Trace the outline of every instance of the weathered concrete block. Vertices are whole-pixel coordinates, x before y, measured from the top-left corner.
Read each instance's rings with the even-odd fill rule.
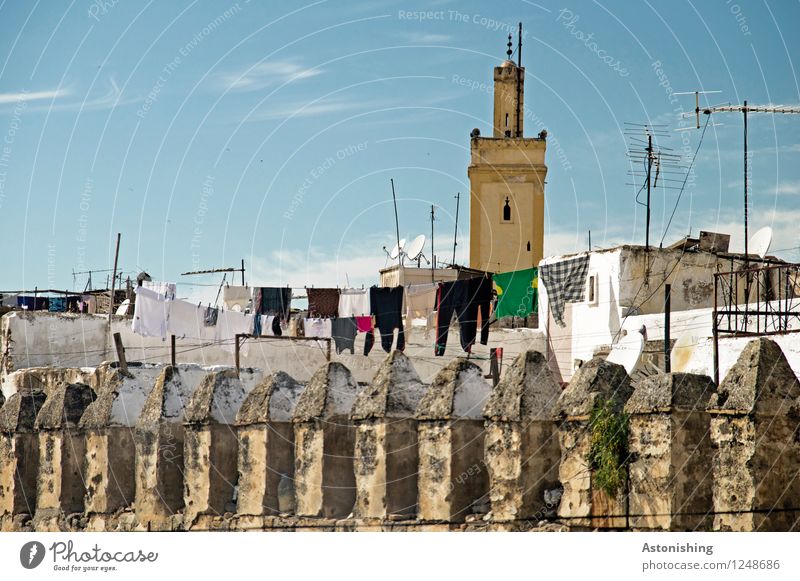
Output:
[[[717,387],[711,378],[701,375],[675,373],[650,377],[639,384],[626,404],[625,410],[630,416],[629,450],[631,457],[629,472],[629,497],[630,527],[638,529],[652,529],[678,531],[696,531],[711,530],[713,526],[713,511],[712,496],[713,480],[711,471],[712,453],[710,434],[710,417],[705,410]]]
[[[629,377],[622,366],[609,362],[601,357],[595,357],[580,368],[559,398],[556,410],[560,423],[558,428],[561,457],[559,468],[559,479],[564,489],[557,516],[571,519],[571,525],[604,528],[622,528],[627,526],[627,491],[620,491],[616,498],[609,498],[607,494],[593,485],[592,471],[588,459],[591,446],[590,414],[600,400],[610,401],[614,410],[621,412],[632,392]]]
[[[542,519],[551,508],[545,504],[544,491],[558,486],[558,468],[560,457],[556,425],[553,419],[561,390],[542,354],[534,350],[519,355],[500,382],[493,389],[484,411],[486,420],[485,459],[489,476],[491,515],[493,521],[511,521],[521,519]]]
[[[292,419],[298,399],[305,387],[283,372],[277,372],[262,381],[246,398],[237,416],[239,452],[238,463],[238,486],[237,515],[269,515],[287,510],[279,501],[279,486],[282,479],[294,477],[294,434]]]
[[[16,392],[43,391],[47,396],[59,386],[65,383],[83,383],[95,388],[95,370],[88,368],[64,367],[27,367],[2,375],[2,391],[7,399]]]
[[[710,401],[708,410],[711,415],[711,437],[714,449],[713,476],[714,529],[727,531],[781,531],[800,530],[800,441],[797,434],[800,423],[800,384],[779,346],[769,339],[761,338],[748,343]]]
[[[310,517],[343,518],[352,512],[356,494],[353,458],[355,443],[355,428],[349,418],[350,411],[360,390],[349,369],[340,363],[331,362],[320,368],[314,375],[300,397],[294,414],[295,452],[295,469],[294,478],[297,515]]]
[[[184,414],[184,526],[188,529],[209,529],[216,517],[235,512],[236,490],[238,475],[238,441],[234,425],[237,414],[248,393],[255,387],[240,374],[241,380],[231,368],[208,373],[190,399]]]
[[[416,409],[425,391],[425,387],[420,380],[409,359],[401,351],[392,351],[380,366],[372,382],[356,399],[351,416],[357,426],[355,451],[356,499],[354,514],[357,518],[371,518],[384,519],[391,515],[416,515],[418,485],[417,481],[418,459]]]
[[[39,433],[39,472],[37,486],[37,505],[34,523],[37,531],[55,531],[65,529],[64,516],[84,512],[85,478],[84,464],[85,454],[85,438],[77,426],[87,407],[95,400],[95,393],[88,385],[77,383],[64,383],[53,390],[42,406],[36,418],[35,427]]]
[[[490,392],[490,387],[478,366],[465,359],[453,359],[436,377],[417,407],[419,454],[418,499],[419,519],[464,522],[466,515],[473,513],[473,504],[482,500],[488,494],[488,475],[483,458],[484,432],[482,411]]]
[[[0,531],[15,530],[14,522],[17,515],[26,515],[29,520],[36,512],[36,496],[39,461],[39,438],[34,429],[36,417],[47,397],[42,390],[20,390],[10,396],[0,409]]]
[[[136,461],[135,457],[134,428],[147,398],[161,369],[153,366],[131,365],[127,374],[115,367],[103,369],[98,368],[98,377],[102,377],[102,383],[99,387],[97,399],[87,408],[78,426],[84,431],[86,443],[86,457],[85,466],[86,488],[85,511],[88,515],[89,528],[93,530],[104,530],[114,525],[110,518],[111,514],[133,505],[136,491],[135,473]]]
[[[162,368],[144,404],[135,428],[136,465],[135,469],[136,519],[140,528],[148,530],[172,530],[175,516],[184,507],[184,429],[183,425],[185,408],[192,394],[208,373],[198,366],[186,366],[174,367],[168,366]]]

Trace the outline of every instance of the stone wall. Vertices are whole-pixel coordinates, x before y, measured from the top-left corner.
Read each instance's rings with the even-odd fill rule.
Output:
[[[533,350],[520,355],[493,388],[479,367],[464,358],[448,362],[428,385],[420,379],[412,360],[397,351],[387,356],[371,383],[359,383],[341,362],[326,362],[306,383],[284,373],[189,365],[133,365],[124,373],[111,364],[92,369],[34,369],[17,377],[18,389],[0,404],[0,530],[39,531],[264,530],[471,530],[581,530],[610,528],[640,530],[796,530],[800,511],[800,385],[776,343],[763,339],[751,341],[718,389],[708,377],[685,374],[663,374],[632,387],[624,369],[599,358],[586,363],[562,391],[543,356]],[[593,448],[593,410],[604,400],[626,421],[626,477],[620,493],[611,499],[598,484],[589,453]]]

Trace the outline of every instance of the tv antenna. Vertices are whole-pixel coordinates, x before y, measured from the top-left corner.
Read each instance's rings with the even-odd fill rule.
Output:
[[[749,258],[748,215],[749,174],[748,159],[748,113],[784,114],[800,114],[800,107],[773,105],[749,105],[746,99],[742,105],[725,104],[701,109],[699,105],[699,94],[704,92],[695,91],[696,101],[696,108],[694,113],[696,118],[696,127],[700,126],[699,121],[701,110],[704,115],[710,115],[714,113],[742,113],[743,117],[743,162],[744,184],[743,188],[744,206],[744,259],[746,264]],[[676,93],[680,94],[692,94],[690,93]]]
[[[660,178],[662,183],[660,187],[664,189],[679,189],[678,185],[669,185],[681,181],[672,177],[660,177],[681,174],[681,156],[668,147],[663,147],[658,144],[658,138],[665,139],[669,137],[667,125],[653,124],[640,124],[625,122],[626,126],[624,132],[630,141],[627,155],[630,161],[635,166],[642,163],[642,169],[632,169],[627,172],[633,181],[626,184],[639,188],[636,195],[636,203],[646,207],[645,247],[648,252],[650,247],[651,192],[658,187]],[[646,189],[646,203],[639,202],[639,196]]]
[[[457,238],[458,230],[458,221],[460,201],[460,192],[457,192],[456,199],[455,229],[454,235],[453,256],[452,260],[452,264],[455,265],[456,261]]]

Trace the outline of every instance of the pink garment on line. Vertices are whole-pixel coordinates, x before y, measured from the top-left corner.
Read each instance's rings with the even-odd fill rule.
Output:
[[[373,330],[372,316],[360,316],[356,317],[357,331],[360,332],[369,332]]]

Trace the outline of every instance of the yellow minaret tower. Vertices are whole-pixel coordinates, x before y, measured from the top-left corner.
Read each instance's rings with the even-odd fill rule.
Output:
[[[507,60],[494,69],[494,125],[492,138],[481,137],[478,130],[473,130],[471,138],[471,161],[468,171],[470,183],[470,267],[497,273],[536,267],[543,256],[544,218],[544,186],[547,169],[545,163],[546,131],[542,131],[537,138],[523,138],[525,69],[521,65],[521,31],[517,64],[511,60],[511,34],[508,43]]]

